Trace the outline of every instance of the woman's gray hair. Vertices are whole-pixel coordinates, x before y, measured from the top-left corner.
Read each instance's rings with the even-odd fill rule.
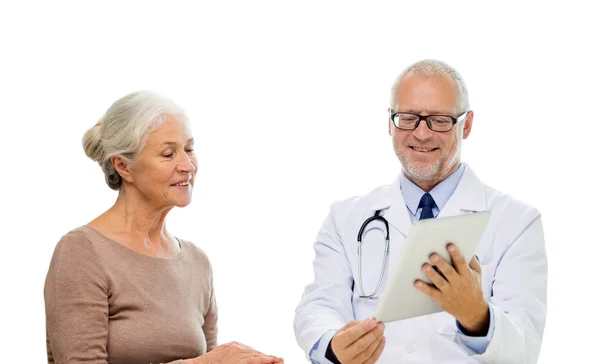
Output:
[[[469,110],[469,106],[468,91],[465,83],[459,72],[455,69],[442,61],[431,59],[427,59],[416,62],[408,67],[396,78],[391,91],[391,97],[390,106],[393,110],[395,107],[397,87],[399,83],[406,74],[411,73],[423,76],[428,76],[447,75],[453,79],[458,87],[459,93],[455,112],[458,114]]]
[[[148,133],[154,130],[170,117],[183,122],[187,123],[187,118],[183,110],[171,100],[151,91],[137,91],[129,94],[114,102],[98,122],[83,135],[82,143],[86,156],[99,163],[105,175],[106,182],[111,189],[120,190],[122,179],[115,169],[110,158],[114,156],[120,156],[129,165],[134,164],[146,141]]]

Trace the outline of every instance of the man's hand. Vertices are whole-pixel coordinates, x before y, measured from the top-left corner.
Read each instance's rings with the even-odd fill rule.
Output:
[[[381,354],[385,346],[384,327],[383,323],[378,323],[373,319],[366,319],[362,321],[351,321],[342,328],[336,332],[331,341],[331,347],[338,360],[343,364],[374,364]]]
[[[447,248],[452,260],[452,266],[443,260],[439,255],[435,253],[430,256],[431,265],[425,262],[422,269],[434,284],[429,285],[419,279],[415,283],[416,288],[433,299],[443,310],[454,316],[470,336],[485,336],[489,328],[489,307],[483,295],[481,287],[481,268],[478,262],[474,257],[468,265],[466,260],[454,244],[448,244]],[[436,271],[432,265],[440,271]]]

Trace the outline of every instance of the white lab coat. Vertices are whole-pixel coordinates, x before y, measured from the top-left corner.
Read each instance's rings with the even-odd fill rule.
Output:
[[[446,312],[388,323],[385,330],[386,345],[378,363],[537,363],[546,319],[547,262],[541,216],[537,210],[482,183],[468,165],[455,191],[437,217],[450,216],[479,211],[491,210],[490,221],[475,252],[481,263],[483,292],[494,312],[495,328],[490,344],[481,356],[471,352],[456,336],[456,320]],[[378,301],[358,298],[357,234],[362,223],[380,209],[390,225],[390,243],[389,262],[379,295],[385,286],[389,273],[397,260],[397,254],[411,226],[411,220],[400,189],[399,177],[392,184],[380,187],[361,197],[355,197],[332,204],[330,212],[323,224],[315,242],[314,281],[306,287],[301,301],[296,310],[294,325],[297,341],[307,355],[315,343],[326,333],[331,334],[351,320],[361,320],[373,316]],[[363,281],[365,293],[370,294],[377,284],[383,255],[384,230],[374,222],[363,237]],[[354,294],[351,288],[353,280],[356,281]],[[324,359],[320,363],[330,363]]]

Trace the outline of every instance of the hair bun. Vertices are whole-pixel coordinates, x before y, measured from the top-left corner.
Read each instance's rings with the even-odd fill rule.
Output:
[[[102,147],[102,142],[103,120],[101,120],[86,132],[83,137],[82,142],[84,150],[87,156],[100,164],[102,164],[104,156],[104,151]]]

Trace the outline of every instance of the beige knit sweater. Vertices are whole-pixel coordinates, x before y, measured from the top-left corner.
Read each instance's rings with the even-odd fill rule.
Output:
[[[90,227],[83,226],[68,233],[58,242],[51,261],[44,288],[46,317],[48,363],[139,363],[147,364],[168,363],[181,363],[180,359],[194,358],[211,350],[217,345],[217,308],[215,300],[211,266],[205,253],[190,242],[180,240],[181,251],[174,259],[163,259],[140,254],[106,237]]]

